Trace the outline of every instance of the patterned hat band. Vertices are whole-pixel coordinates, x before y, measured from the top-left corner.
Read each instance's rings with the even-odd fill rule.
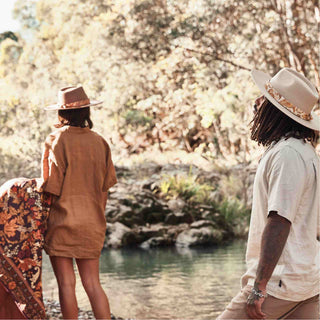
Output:
[[[299,117],[304,120],[309,121],[313,119],[311,115],[306,113],[288,101],[280,94],[274,89],[269,80],[265,85],[265,88],[270,95],[279,103],[286,109],[295,115]]]
[[[82,100],[71,103],[67,103],[63,105],[61,105],[62,110],[63,109],[79,107],[83,106],[88,105],[90,104],[90,100],[88,99],[84,99],[86,100]]]

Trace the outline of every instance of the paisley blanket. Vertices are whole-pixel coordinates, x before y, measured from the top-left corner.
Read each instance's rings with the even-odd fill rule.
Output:
[[[41,183],[40,179],[31,179],[20,178],[9,181],[0,187],[0,285],[10,294],[14,301],[16,306],[27,319],[45,319],[45,312],[42,297],[42,284],[41,280],[42,258],[42,249],[44,240],[44,236],[51,203],[51,197],[47,194],[43,193],[39,186]]]

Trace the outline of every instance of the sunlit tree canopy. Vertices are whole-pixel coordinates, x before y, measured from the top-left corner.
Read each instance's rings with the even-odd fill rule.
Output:
[[[34,0],[26,1],[18,0],[13,13],[23,27],[21,33],[1,35],[0,59],[1,107],[0,113],[1,157],[0,178],[22,174],[27,169],[29,176],[38,174],[42,143],[55,120],[55,113],[45,113],[42,107],[56,102],[57,89],[64,86],[82,84],[90,97],[104,100],[104,107],[92,111],[95,128],[111,141],[113,150],[123,157],[158,150],[162,152],[182,150],[188,153],[196,153],[210,160],[225,159],[234,164],[252,160],[255,146],[249,139],[249,124],[252,117],[251,105],[259,92],[250,79],[250,70],[254,68],[273,74],[283,67],[293,67],[307,76],[320,89],[318,28],[320,21],[318,1],[308,0],[255,0],[251,1],[237,0],[185,0],[181,1],[163,0],[85,0]]]

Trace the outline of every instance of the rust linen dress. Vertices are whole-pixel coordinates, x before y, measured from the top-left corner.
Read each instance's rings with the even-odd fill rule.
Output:
[[[106,220],[104,214],[108,189],[116,183],[116,173],[112,162],[110,148],[106,141],[99,135],[87,127],[83,128],[70,126],[64,126],[51,134],[47,137],[43,154],[42,176],[45,181],[43,189],[57,197],[51,206],[44,248],[48,255],[88,259],[99,258],[104,243],[106,228]]]

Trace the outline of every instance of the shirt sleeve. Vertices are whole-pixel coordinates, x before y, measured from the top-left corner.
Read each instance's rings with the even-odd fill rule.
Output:
[[[66,168],[67,167],[66,162],[65,155],[63,150],[63,146],[59,138],[50,135],[46,140],[42,156],[42,172],[43,186],[43,190],[47,192],[55,195],[60,196],[63,184]]]
[[[117,183],[116,171],[115,170],[112,159],[111,155],[111,151],[109,145],[105,142],[107,148],[106,161],[106,165],[107,169],[106,174],[104,179],[103,190],[101,191],[106,192],[111,188],[111,187]]]
[[[319,195],[320,193],[320,160],[318,157],[317,160],[313,161],[313,167],[316,178],[316,194]],[[316,200],[317,221],[317,237],[320,242],[320,197],[317,197]]]
[[[294,219],[300,203],[307,177],[307,172],[305,164],[300,154],[294,149],[288,146],[286,146],[277,153],[273,158],[268,173],[268,215],[270,211],[275,211],[280,215],[287,219],[292,223]]]

